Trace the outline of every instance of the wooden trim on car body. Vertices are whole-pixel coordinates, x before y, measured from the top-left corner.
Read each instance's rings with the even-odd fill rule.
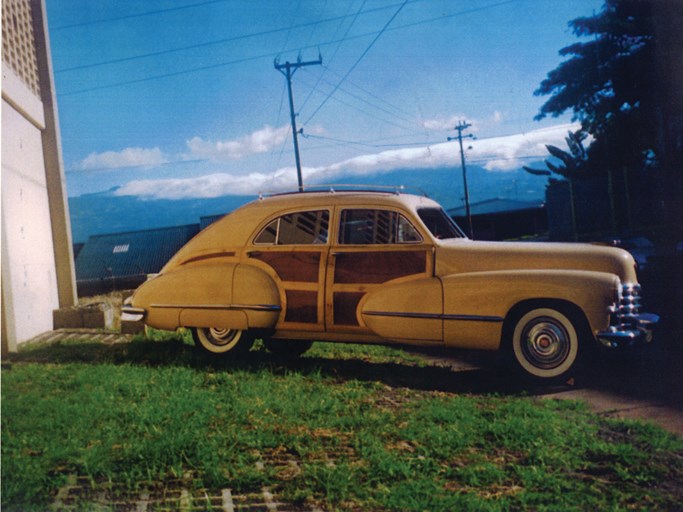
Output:
[[[146,321],[153,326],[172,329],[180,325],[195,325],[217,318],[215,327],[275,329],[275,337],[373,342],[395,341],[422,344],[442,343],[459,347],[495,349],[500,345],[503,321],[515,306],[529,300],[567,301],[582,310],[593,334],[607,328],[609,306],[614,302],[620,283],[637,283],[633,258],[620,249],[582,244],[514,243],[475,242],[464,238],[445,240],[434,239],[416,214],[419,207],[441,208],[435,201],[422,197],[390,193],[322,192],[280,196],[255,201],[238,209],[207,228],[182,248],[155,278],[142,285],[134,295],[133,307],[147,309]],[[418,243],[375,245],[337,245],[340,214],[346,208],[386,209],[399,212],[412,221],[424,240]],[[293,212],[323,209],[330,211],[327,244],[287,246],[254,245],[254,237],[275,217]],[[382,254],[390,254],[384,276],[361,279],[348,278],[357,269],[347,268],[346,278],[336,271],[338,256],[366,258],[368,263],[382,265]],[[424,253],[424,268],[413,261],[413,269],[398,268],[401,252],[411,257]],[[270,311],[219,307],[233,304],[273,306]],[[287,260],[306,264],[306,269],[289,268]],[[336,313],[341,322],[334,323],[335,295],[340,299]],[[368,267],[357,274],[368,276]],[[297,306],[288,313],[288,304]]]

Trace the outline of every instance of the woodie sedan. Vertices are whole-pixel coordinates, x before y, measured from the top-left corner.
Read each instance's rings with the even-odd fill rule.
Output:
[[[488,242],[470,241],[437,203],[422,196],[390,192],[329,191],[292,193],[261,198],[232,212],[197,235],[170,260],[160,273],[141,285],[123,307],[123,314],[159,329],[172,330],[182,327],[191,329],[196,345],[214,354],[246,353],[257,336],[270,351],[297,356],[309,348],[314,340],[346,342],[422,345],[506,351],[519,369],[536,378],[556,378],[566,375],[592,343],[611,348],[650,342],[657,316],[640,312],[640,292],[634,259],[627,251],[611,247],[581,244]]]

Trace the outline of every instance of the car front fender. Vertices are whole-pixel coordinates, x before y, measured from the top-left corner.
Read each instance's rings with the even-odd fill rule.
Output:
[[[581,309],[594,335],[609,324],[609,306],[614,303],[619,285],[619,278],[614,274],[589,271],[557,270],[514,270],[455,274],[443,277],[444,301],[444,340],[447,345],[461,347],[493,350],[499,348],[504,321],[515,306],[526,301],[560,301],[573,304]]]
[[[443,338],[442,323],[441,317],[443,309],[441,281],[437,278],[431,277],[411,280],[382,286],[370,291],[359,304],[359,310],[364,324],[380,337],[391,340],[409,342],[441,342]]]

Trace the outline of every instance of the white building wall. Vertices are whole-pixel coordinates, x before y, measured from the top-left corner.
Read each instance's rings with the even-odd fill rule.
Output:
[[[3,293],[3,299],[10,300],[3,307],[10,306],[5,313],[7,322],[14,326],[13,338],[18,342],[27,340],[39,334],[52,329],[52,311],[59,307],[52,233],[43,151],[41,131],[3,99],[2,108],[2,221],[3,239],[7,244],[3,251]]]
[[[58,118],[53,84],[44,0],[3,0],[2,19],[2,132],[1,201],[2,355],[17,350],[17,345],[53,328],[53,310],[74,305],[77,301],[69,216],[61,157]]]

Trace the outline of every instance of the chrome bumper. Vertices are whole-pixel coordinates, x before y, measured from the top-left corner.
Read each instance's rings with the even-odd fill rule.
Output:
[[[121,320],[129,322],[136,322],[141,321],[145,318],[146,310],[142,308],[136,308],[125,303],[121,310]]]
[[[599,332],[596,337],[605,346],[611,348],[616,348],[626,346],[631,346],[651,342],[653,338],[653,329],[659,321],[659,316],[654,314],[646,313],[631,316],[627,323],[621,323],[617,326],[611,326],[608,331]]]

